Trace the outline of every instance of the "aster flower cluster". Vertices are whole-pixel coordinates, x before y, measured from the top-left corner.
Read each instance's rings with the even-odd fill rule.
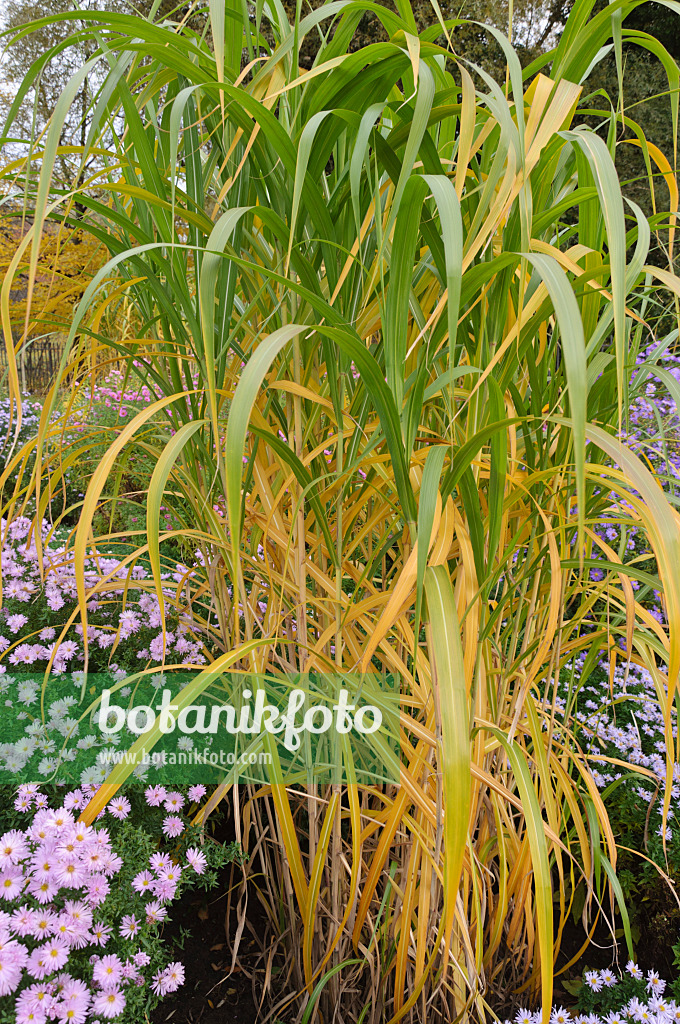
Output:
[[[624,971],[618,973],[610,968],[603,970],[584,970],[583,982],[579,992],[577,1010],[583,1011],[574,1015],[574,1024],[595,1024],[597,1019],[605,1024],[627,1024],[632,1021],[641,1024],[672,1024],[680,1021],[680,1005],[666,993],[667,983],[654,969],[644,972],[635,961],[629,960]]]
[[[42,403],[25,393],[19,400],[20,409],[7,397],[0,398],[0,473],[6,470],[8,460],[36,437],[42,413]],[[63,513],[64,509],[78,503],[83,496],[82,481],[72,466],[65,469],[63,476],[63,486],[57,489],[50,503],[51,514],[56,517]],[[9,474],[3,489],[3,496],[6,501],[13,493],[20,471],[29,475],[35,463],[35,456],[32,452],[24,465],[19,464]],[[48,460],[50,455],[50,439],[43,448],[43,458]],[[35,497],[30,496],[27,505],[29,512],[35,512]],[[61,443],[53,445],[54,455],[61,456]],[[21,411],[21,423],[18,436],[15,443],[15,433]],[[59,414],[54,414],[53,419],[57,418]]]
[[[680,428],[680,411],[663,375],[668,375],[680,383],[680,354],[654,342],[638,352],[629,384],[631,398],[627,430],[621,438],[653,472],[666,491],[672,495],[680,495],[680,446],[677,441]],[[649,553],[644,538],[644,533],[628,523],[622,536],[621,516],[628,518],[629,504],[618,495],[610,494],[611,506],[602,513],[599,521],[588,523],[593,532],[622,555]],[[630,579],[630,585],[638,594],[654,618],[662,624],[665,620],[660,592],[647,596],[645,586],[636,579]],[[602,549],[595,542],[587,552],[587,558],[605,559]],[[590,568],[589,576],[595,583],[604,579],[605,569]],[[571,511],[576,517],[576,507]]]
[[[624,972],[618,973],[609,967],[603,970],[585,970],[579,992],[577,1006],[570,1010],[560,1006],[553,1007],[550,1017],[550,1024],[678,1024],[680,1020],[680,1004],[666,996],[666,981],[653,969],[645,974],[633,960],[629,960]],[[513,1020],[508,1019],[503,1024],[541,1024],[542,1013],[520,1007]]]
[[[79,482],[83,492],[93,470],[110,444],[114,434],[126,426],[135,415],[163,395],[157,393],[143,363],[135,359],[126,370],[109,369],[105,376],[92,381],[88,378],[77,391],[62,414],[64,435],[72,450],[82,450],[82,458],[75,461],[69,472],[69,483]],[[145,524],[145,510],[141,498],[145,493],[153,465],[139,448],[126,459],[126,477],[130,487],[131,500],[118,504],[111,512],[116,529],[124,533],[143,531]],[[154,428],[172,436],[181,425],[176,409],[165,407],[153,417]],[[181,524],[172,508],[161,506],[161,523],[167,528],[176,528]],[[135,369],[148,378],[145,383],[136,373]]]
[[[29,517],[18,517],[9,525],[0,519],[0,534],[3,540],[1,558],[3,581],[3,607],[0,611],[0,673],[6,672],[8,666],[26,669],[27,665],[44,669],[50,663],[52,675],[61,675],[76,668],[84,659],[83,628],[77,623],[64,639],[54,625],[44,625],[43,599],[56,624],[67,619],[77,602],[77,580],[73,556],[64,546],[45,543],[50,531],[49,523],[43,519],[42,532],[45,583],[41,579],[35,538]],[[116,665],[124,662],[136,668],[140,663],[203,664],[206,658],[189,608],[168,629],[147,569],[142,565],[126,566],[117,558],[94,552],[85,565],[84,582],[89,591],[99,588],[89,601],[88,639],[92,671],[111,669],[111,653],[115,651]],[[173,581],[165,590],[168,599],[175,600],[177,587],[185,582],[193,570],[179,563],[162,576]]]
[[[18,417],[18,411],[7,397],[0,399],[0,473],[6,469],[6,461],[12,451],[17,451],[25,443],[37,434],[42,408],[39,402],[31,399],[27,393],[20,398],[21,412],[21,426],[16,446],[14,442],[14,434]],[[16,474],[14,474],[8,486],[14,481]]]
[[[139,1007],[149,1008],[162,997],[172,994],[185,982],[182,963],[166,961],[158,929],[184,882],[207,879],[208,857],[199,847],[180,845],[182,864],[172,855],[157,848],[127,822],[132,803],[124,796],[110,802],[91,827],[76,820],[76,812],[88,802],[94,787],[84,787],[67,793],[60,806],[54,807],[36,784],[20,786],[14,801],[14,811],[31,819],[24,828],[10,828],[0,836],[0,1022],[93,1024],[107,1020],[135,1023],[143,1016]],[[191,787],[187,795],[149,786],[141,810],[158,807],[164,815],[179,818],[185,801],[198,802],[205,794],[204,786]],[[147,869],[137,872],[143,850],[148,853]],[[192,833],[183,822],[182,832]]]
[[[20,399],[22,424],[19,439],[19,445],[23,439],[28,439],[36,433],[39,425],[42,408],[40,402],[32,399],[26,392]],[[3,398],[0,402],[0,433],[6,438],[11,428],[13,429],[17,421],[17,410],[12,408],[12,404],[9,398]],[[7,440],[0,442],[0,459],[6,448],[11,447],[13,440],[13,434],[10,434],[12,441]]]
[[[157,397],[147,385],[134,382],[124,372],[112,369],[92,387],[84,387],[70,398],[65,417],[64,432],[53,439],[48,438],[43,451],[43,458],[48,466],[52,456],[61,461],[64,442],[81,446],[83,435],[87,435],[87,445],[82,450],[83,458],[75,460],[62,470],[65,493],[59,488],[51,499],[49,508],[53,519],[72,506],[77,506],[85,491],[92,460],[97,461],[97,451],[92,446],[92,432],[103,428],[109,443],[111,428],[125,425],[131,417]],[[21,397],[21,429],[15,446],[14,431],[18,418],[18,411],[9,398],[0,399],[0,426],[4,441],[0,439],[0,471],[4,470],[7,457],[36,437],[42,411],[41,403],[26,394]],[[16,481],[16,470],[5,485],[6,496],[10,493]],[[60,419],[61,413],[57,409],[52,417],[53,423]],[[28,506],[33,511],[35,506],[32,498]],[[33,459],[31,455],[27,468],[31,468]],[[172,518],[166,513],[166,522]],[[72,521],[72,513],[66,517]]]
[[[675,493],[679,491],[680,471],[680,449],[675,445],[668,445],[667,437],[677,437],[680,424],[680,414],[675,401],[667,386],[654,371],[655,364],[680,383],[680,355],[673,351],[660,351],[657,343],[652,343],[640,352],[636,359],[636,367],[631,379],[631,385],[635,391],[635,396],[631,404],[630,417],[631,428],[625,440],[633,449],[648,458],[657,473],[665,478],[667,486]]]
[[[680,834],[676,822],[680,814],[680,764],[673,764],[673,779],[670,792],[671,802],[665,827],[663,823],[663,789],[667,778],[665,723],[654,679],[648,670],[636,664],[617,664],[613,674],[613,684],[610,690],[608,662],[602,660],[586,681],[580,678],[587,655],[581,654],[568,666],[554,700],[556,711],[570,728],[575,730],[584,751],[588,756],[592,777],[600,790],[616,791],[616,799],[607,802],[610,817],[614,816],[619,828],[646,830],[651,851],[661,854],[662,838],[674,848]],[[671,736],[677,741],[678,728],[676,709],[670,707]],[[577,696],[569,695],[569,678],[578,682]],[[630,771],[620,764],[615,761],[629,763]],[[639,766],[645,773],[634,771]],[[680,858],[680,842],[676,848]]]
[[[70,425],[73,430],[83,431],[86,425],[81,421],[82,412],[80,405],[89,413],[91,408],[110,409],[122,421],[127,420],[138,411],[138,407],[145,407],[157,397],[148,386],[132,379],[122,371],[114,368],[109,370],[105,378],[99,380],[94,387],[84,389],[82,396],[87,401],[78,403],[72,413]]]

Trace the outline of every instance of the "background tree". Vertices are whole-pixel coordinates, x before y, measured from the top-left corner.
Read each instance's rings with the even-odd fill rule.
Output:
[[[593,69],[584,84],[581,109],[598,112],[590,115],[584,114],[582,121],[593,127],[601,124],[600,134],[606,139],[608,130],[603,123],[613,109],[623,113],[624,121],[618,120],[614,158],[624,197],[638,204],[649,218],[657,211],[669,209],[669,192],[658,165],[651,159],[652,182],[643,150],[637,143],[636,131],[625,120],[630,120],[643,128],[646,141],[660,150],[677,179],[676,154],[677,138],[674,134],[671,99],[668,80],[662,64],[655,55],[635,42],[624,38],[622,46],[623,94],[619,92],[620,81],[613,47]],[[677,28],[677,17],[659,3],[644,3],[625,19],[625,29],[648,33],[661,44],[676,63],[680,60],[680,35]],[[658,266],[669,266],[668,232],[663,229],[666,217],[653,234],[649,261]],[[596,0],[591,17],[608,6],[604,0]],[[632,211],[626,209],[629,226],[633,223]]]
[[[73,13],[73,3],[68,0],[8,0],[4,5],[5,44],[0,61],[0,72],[4,81],[0,94],[0,115],[3,125],[22,83],[32,67],[42,67],[21,105],[18,117],[14,120],[11,138],[4,141],[2,158],[5,162],[25,153],[29,139],[39,137],[52,115],[59,97],[68,82],[93,55],[96,49],[96,40],[91,31],[92,23],[85,20],[45,20],[56,15]],[[173,0],[83,0],[77,4],[81,12],[113,12],[142,15],[158,22],[188,22],[193,30],[200,33],[206,26],[206,15],[193,4],[178,4]],[[100,84],[97,71],[85,77],[69,109],[62,134],[62,145],[84,147],[91,118],[92,101]],[[60,152],[56,170],[66,187],[72,187],[84,179],[94,159],[81,168],[78,155]],[[39,21],[45,22],[32,32],[25,32],[27,25]]]
[[[444,0],[440,7],[444,20],[459,18],[481,23],[460,25],[451,33],[455,49],[460,57],[480,67],[498,81],[504,81],[506,65],[502,50],[493,35],[482,26],[490,25],[507,34],[510,14],[507,0],[463,0],[459,3],[451,0]],[[556,41],[568,14],[569,4],[564,0],[547,3],[542,0],[521,0],[513,5],[512,40],[523,64],[527,64]],[[371,43],[387,40],[387,35],[379,19],[372,14],[366,14],[361,21],[348,50],[355,51]],[[412,0],[411,6],[419,32],[436,23],[436,16],[428,0]],[[300,54],[300,65],[305,68],[311,67],[321,43],[321,35],[310,33],[303,41]],[[295,20],[296,0],[284,0],[283,5],[290,21]],[[324,0],[305,0],[302,10],[303,14],[323,5]],[[396,13],[397,9],[392,0],[378,0],[382,4]]]

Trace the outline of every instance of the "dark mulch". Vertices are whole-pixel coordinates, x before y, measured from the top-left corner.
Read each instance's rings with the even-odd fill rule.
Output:
[[[655,970],[670,983],[677,979],[678,971],[672,948],[680,936],[680,909],[666,883],[660,880],[655,884],[649,885],[643,894],[631,901],[628,910],[631,917],[635,959],[643,971]],[[567,979],[580,979],[584,969],[601,969],[613,966],[619,970],[624,969],[629,957],[620,918],[617,914],[617,951],[608,928],[599,924],[593,935],[593,940],[581,957],[579,961],[561,976]],[[580,920],[576,923],[570,920],[565,929],[557,965],[558,970],[575,956],[583,945],[585,934]]]
[[[164,936],[174,947],[176,958],[184,963],[186,970],[185,984],[176,995],[167,997],[155,1010],[150,1020],[156,1024],[254,1024],[257,1014],[250,972],[260,959],[258,945],[253,937],[244,931],[234,971],[230,974],[231,954],[225,929],[227,898],[217,889],[209,893],[189,892],[173,906],[171,923],[166,928]],[[178,944],[182,929],[190,931],[182,949]],[[229,873],[224,872],[224,889],[228,883]]]
[[[232,950],[237,928],[234,893],[229,908],[229,920],[227,892],[239,881],[238,870],[233,873],[230,864],[220,871],[219,883],[209,891],[195,890],[187,892],[171,907],[171,920],[164,928],[164,937],[173,956],[184,964],[186,973],[185,983],[179,991],[163,1000],[150,1017],[153,1024],[254,1024],[258,1017],[257,1004],[261,991],[262,943],[266,933],[266,916],[256,898],[249,898],[245,926],[242,933],[235,964],[232,972]],[[235,840],[233,821],[226,808],[212,820],[213,838],[227,845]]]
[[[262,941],[267,932],[265,913],[255,898],[248,901],[248,915],[233,973],[231,969],[231,950],[237,922],[232,900],[230,918],[227,922],[227,889],[233,882],[229,866],[223,870],[219,885],[209,893],[189,892],[173,906],[171,922],[166,926],[164,936],[186,968],[186,982],[179,992],[163,1001],[151,1016],[151,1024],[255,1024],[258,1018],[257,1005],[262,989]],[[642,970],[656,969],[670,982],[679,976],[672,949],[680,933],[680,911],[665,883],[659,883],[648,887],[636,906],[630,908],[634,923],[635,955]],[[570,968],[562,970],[582,947],[585,937],[581,922],[569,920],[564,930],[556,968],[554,1001],[569,1007],[574,1006],[574,983],[580,981],[584,968],[599,969],[615,965],[620,971],[628,960],[628,952],[619,930],[618,936],[618,966],[611,935],[604,926],[598,925],[588,948]],[[526,996],[514,996],[508,991],[502,1005],[493,1007],[501,1018],[514,1016],[517,1006],[526,1002]],[[222,820],[215,837],[226,843],[233,841],[230,822]]]

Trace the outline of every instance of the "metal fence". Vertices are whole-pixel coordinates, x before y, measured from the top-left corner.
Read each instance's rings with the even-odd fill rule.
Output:
[[[64,340],[62,336],[56,335],[50,335],[30,340],[17,355],[17,361],[20,385],[23,392],[36,393],[43,393],[48,390],[56,374],[64,348]],[[0,377],[5,376],[7,369],[7,355],[4,345],[0,344]]]

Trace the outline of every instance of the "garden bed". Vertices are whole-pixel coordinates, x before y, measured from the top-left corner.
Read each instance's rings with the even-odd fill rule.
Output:
[[[675,155],[655,145],[623,85],[636,54],[651,66],[674,130],[680,70],[660,41],[626,25],[636,3],[573,0],[563,34],[531,55],[513,30],[526,14],[510,3],[509,37],[413,3],[237,4],[214,1],[187,11],[155,5],[147,18],[99,3],[6,29],[7,59],[39,30],[47,51],[31,63],[6,121],[12,161],[0,166],[0,206],[13,224],[0,305],[8,390],[0,407],[0,784],[0,863],[0,1024],[252,1024],[262,1016],[274,1024],[486,1024],[496,1010],[519,1024],[679,1024],[675,891],[680,883],[680,331]],[[22,395],[16,355],[55,330],[65,341],[53,384],[38,401]],[[51,112],[25,105],[61,67],[79,68]],[[503,62],[489,75],[465,42],[483,31]],[[642,173],[633,193],[620,173],[632,148]],[[595,83],[605,65],[616,88],[609,95]],[[376,39],[356,49],[367,21]]]
[[[178,997],[160,1004],[151,1015],[152,1024],[254,1024],[258,1016],[255,994],[262,991],[263,957],[262,942],[265,921],[263,913],[259,913],[256,902],[251,896],[246,924],[233,971],[231,950],[236,931],[236,924],[233,913],[231,923],[227,919],[227,896],[225,891],[231,882],[231,872],[225,870],[220,874],[214,888],[202,898],[189,892],[174,905],[171,922],[164,927],[163,938],[174,959],[182,959],[185,966],[185,983]]]

